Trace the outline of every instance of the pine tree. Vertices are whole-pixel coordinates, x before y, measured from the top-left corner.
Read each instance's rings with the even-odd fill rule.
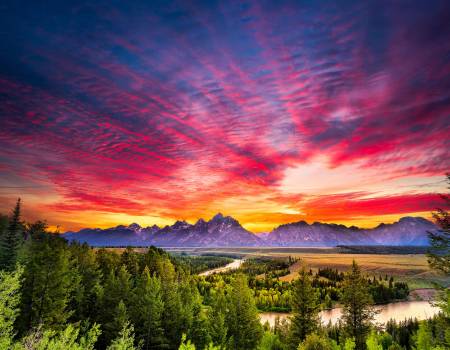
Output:
[[[127,309],[124,302],[121,299],[113,310],[110,320],[107,322],[105,322],[103,327],[104,333],[105,342],[110,343],[125,327],[129,325],[130,322]]]
[[[148,268],[145,268],[137,283],[133,296],[132,303],[132,308],[133,322],[135,325],[136,334],[137,338],[143,340],[143,350],[163,348],[168,345],[164,337],[164,330],[162,326],[162,316],[164,308],[164,304],[162,298],[161,281],[156,277],[151,277]]]
[[[428,350],[433,348],[433,337],[432,333],[425,320],[425,322],[420,323],[418,331],[416,337],[415,336],[416,342],[416,349],[419,350]]]
[[[222,289],[217,289],[213,295],[211,305],[211,309],[208,314],[209,333],[212,339],[213,343],[219,346],[225,347],[227,340],[227,330],[228,330],[226,322],[227,302],[225,295]]]
[[[69,309],[73,296],[73,291],[78,288],[77,283],[76,272],[70,252],[64,239],[50,235],[44,231],[36,233],[28,247],[25,256],[25,263],[24,276],[20,323],[22,331],[26,332],[29,328],[42,325],[56,329],[61,329],[73,312]]]
[[[211,335],[209,333],[209,320],[206,315],[203,309],[200,297],[197,292],[198,297],[194,301],[192,310],[193,316],[193,321],[189,333],[190,338],[195,345],[199,349],[205,349],[212,341]]]
[[[120,258],[121,264],[125,266],[127,270],[134,278],[138,277],[139,273],[139,261],[137,253],[134,252],[133,248],[129,247],[127,247],[125,251],[122,253]]]
[[[23,272],[23,268],[19,266],[16,271],[12,272],[0,271],[0,349],[11,349],[13,346],[13,337],[15,336],[14,323],[19,312],[20,297],[21,277]]]
[[[65,329],[56,332],[53,330],[43,330],[39,328],[22,340],[22,344],[17,344],[12,350],[26,350],[30,349],[37,350],[94,350],[97,339],[101,332],[98,325],[94,324],[84,335],[80,335],[80,328],[70,324]]]
[[[319,317],[318,315],[320,310],[319,297],[317,291],[313,288],[310,277],[303,268],[299,273],[299,277],[293,282],[292,299],[292,315],[289,336],[289,341],[291,349],[297,349],[298,345],[305,339],[307,335],[311,333],[317,329],[319,324]]]
[[[429,232],[430,243],[431,247],[427,255],[429,264],[432,268],[442,272],[447,275],[450,275],[450,215],[445,209],[438,209],[433,215],[436,223],[440,229],[438,232]],[[450,207],[450,195],[443,195],[442,197],[447,207]],[[447,174],[447,180],[450,190],[450,174]]]
[[[354,338],[356,347],[357,350],[363,350],[366,346],[365,341],[366,337],[370,330],[375,313],[371,306],[373,303],[372,298],[369,292],[367,281],[362,275],[359,267],[354,260],[353,262],[351,271],[346,274],[343,283],[342,296],[341,301],[343,305],[343,314],[342,318],[344,322],[347,336]]]
[[[441,209],[432,214],[436,223],[440,228],[438,232],[429,232],[430,244],[431,247],[427,255],[428,257],[428,262],[431,268],[447,276],[450,276],[450,215],[448,211]],[[441,310],[441,315],[435,320],[441,324],[437,332],[436,337],[438,340],[438,344],[446,347],[450,347],[450,288],[440,287],[440,292],[437,298],[436,304]],[[444,195],[442,196],[448,208],[450,205],[450,195]],[[447,174],[447,180],[450,190],[450,174]]]
[[[0,237],[0,269],[5,269],[10,271],[14,269],[16,264],[18,251],[23,241],[23,225],[21,221],[21,202],[19,198],[9,220],[9,224],[7,229],[3,231]]]
[[[108,346],[107,350],[137,350],[141,348],[140,346],[136,347],[134,345],[135,340],[134,339],[134,327],[129,322],[125,322],[120,332],[119,333],[117,338],[112,342],[110,346]]]
[[[170,346],[169,348],[174,349],[178,348],[181,340],[182,329],[186,328],[182,323],[183,314],[181,298],[177,287],[177,276],[173,265],[168,258],[157,259],[157,273],[161,280],[162,290],[163,291],[162,296],[164,304],[163,317],[162,322],[165,336]]]
[[[74,303],[73,307],[74,311],[73,320],[94,320],[98,319],[99,304],[103,295],[103,287],[101,283],[102,279],[100,268],[96,258],[95,252],[86,244],[71,243],[70,249],[75,261],[75,268],[77,269],[78,287],[75,291]]]
[[[227,317],[227,323],[229,327],[229,335],[232,339],[232,348],[238,350],[248,350],[255,349],[259,342],[262,336],[262,327],[259,318],[253,295],[251,290],[248,286],[247,279],[244,274],[238,274],[231,284],[231,288],[229,304],[229,311]]]
[[[380,344],[380,340],[378,336],[375,331],[372,331],[367,338],[366,342],[367,348],[367,350],[383,350],[383,346]]]
[[[129,321],[127,309],[130,305],[132,293],[131,277],[124,266],[121,266],[116,275],[113,269],[109,272],[104,285],[104,293],[100,304],[99,321],[103,326],[103,332],[98,342],[104,347],[110,343],[117,335],[124,326],[125,321]]]
[[[340,349],[327,338],[325,336],[321,336],[315,333],[311,333],[313,334],[308,334],[304,341],[298,346],[298,350],[331,350]]]
[[[258,350],[285,350],[285,347],[283,343],[282,343],[278,334],[275,334],[269,331],[265,331],[262,338],[260,343],[258,346]]]

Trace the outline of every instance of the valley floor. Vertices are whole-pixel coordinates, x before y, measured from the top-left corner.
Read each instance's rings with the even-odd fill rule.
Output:
[[[234,255],[237,257],[256,257],[260,256],[271,257],[287,257],[300,258],[300,260],[291,266],[289,274],[280,278],[280,280],[287,281],[294,279],[303,264],[309,269],[315,271],[321,268],[329,267],[344,271],[348,270],[353,260],[357,261],[363,271],[371,275],[381,275],[379,276],[391,275],[407,282],[411,290],[433,288],[435,282],[448,287],[450,286],[450,277],[440,275],[430,269],[427,262],[427,258],[425,254],[355,254],[339,253],[339,248],[290,248],[246,247],[244,248],[174,248],[168,251],[184,251],[190,254],[203,254]],[[417,299],[421,299],[423,293],[417,293]]]

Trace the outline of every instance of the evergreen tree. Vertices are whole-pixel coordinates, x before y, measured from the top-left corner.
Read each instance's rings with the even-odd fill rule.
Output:
[[[343,283],[342,296],[341,301],[343,305],[343,314],[342,318],[344,322],[347,336],[354,338],[356,347],[357,350],[362,350],[366,348],[365,339],[370,330],[373,319],[375,314],[372,308],[372,299],[368,289],[367,281],[362,275],[359,266],[353,260],[351,271],[346,274]]]
[[[133,326],[129,322],[125,322],[117,338],[112,342],[110,346],[108,346],[107,350],[137,350],[141,349],[141,346],[135,347],[134,344],[135,340],[134,339],[134,330]]]
[[[13,339],[15,335],[14,324],[19,311],[20,297],[21,277],[23,272],[23,268],[19,266],[16,271],[12,272],[0,271],[0,349],[11,349],[13,346]]]
[[[378,336],[375,331],[372,331],[367,338],[366,342],[367,350],[383,350],[383,347],[381,343],[380,345],[380,340]]]
[[[200,298],[198,298],[197,302],[194,303],[193,308],[193,320],[191,328],[189,334],[192,341],[198,349],[205,349],[212,341],[211,335],[209,333],[209,320],[203,310],[202,305]]]
[[[132,307],[133,323],[137,326],[135,327],[137,339],[143,339],[143,349],[157,349],[167,347],[167,343],[164,337],[164,330],[162,326],[162,316],[164,308],[162,297],[161,283],[158,277],[151,277],[147,266],[138,280],[136,288],[134,292],[132,303]]]
[[[140,268],[139,267],[139,262],[138,255],[131,247],[127,247],[120,257],[121,265],[124,265],[129,273],[135,278],[138,277]]]
[[[26,350],[30,349],[37,350],[94,350],[97,339],[100,333],[99,326],[95,325],[87,331],[86,335],[80,335],[80,329],[71,324],[70,324],[64,329],[57,332],[53,330],[47,330],[43,331],[40,327],[22,341],[22,344],[18,344],[12,349],[17,350]]]
[[[70,249],[75,261],[75,268],[77,269],[78,287],[75,291],[74,303],[73,307],[74,311],[73,318],[75,320],[94,320],[98,319],[99,306],[103,295],[103,287],[101,283],[102,279],[100,268],[96,258],[95,251],[90,248],[87,244],[82,244],[72,243]]]
[[[433,336],[431,331],[429,327],[428,326],[427,322],[422,322],[419,324],[419,328],[415,339],[416,341],[416,350],[429,350],[433,348]]]
[[[104,283],[112,271],[114,274],[120,266],[120,256],[114,251],[106,250],[104,247],[96,251],[96,260],[100,269],[103,280]]]
[[[260,343],[257,349],[260,350],[284,350],[285,348],[284,344],[283,344],[278,335],[273,333],[269,331],[265,331],[263,335]]]
[[[346,339],[345,340],[345,344],[344,342],[343,350],[354,350],[356,346],[354,340],[352,338],[348,338]]]
[[[212,297],[211,308],[210,312],[208,314],[209,333],[211,337],[213,343],[219,346],[225,347],[227,340],[227,326],[226,321],[227,303],[225,295],[222,289],[218,289]]]
[[[182,323],[182,304],[180,294],[178,293],[177,282],[177,276],[173,265],[168,258],[157,259],[157,273],[161,280],[162,290],[163,291],[162,295],[164,304],[163,317],[163,322],[164,333],[170,349],[177,349],[181,341],[182,329],[185,328]]]
[[[298,278],[293,282],[292,299],[292,315],[289,336],[289,341],[291,349],[297,349],[298,345],[305,339],[307,335],[311,333],[317,329],[319,324],[319,317],[318,315],[320,310],[319,295],[311,283],[310,277],[303,268],[299,273]]]
[[[232,337],[232,348],[238,350],[250,350],[256,348],[262,336],[262,327],[259,318],[253,295],[251,290],[248,286],[247,279],[244,274],[238,274],[235,279],[231,282],[231,288],[228,312],[227,322],[229,329],[229,336]]]
[[[121,266],[116,275],[113,269],[109,272],[104,285],[104,290],[99,313],[99,320],[102,325],[106,325],[112,322],[112,320],[117,312],[117,310],[119,303],[123,303],[124,307],[129,306],[132,293],[131,277],[124,266]],[[100,338],[100,342],[103,344],[109,344],[112,339],[116,336],[123,326],[123,322],[121,324],[114,326],[111,331],[105,330]]]
[[[115,339],[118,334],[122,332],[126,329],[128,329],[130,323],[127,310],[125,303],[121,300],[114,309],[114,310],[109,321],[104,323],[104,335],[102,343],[109,343]],[[133,339],[134,341],[134,334]]]
[[[0,237],[0,269],[14,270],[16,264],[18,251],[23,241],[23,224],[21,221],[21,202],[19,198],[9,220],[8,228],[2,232],[1,231],[2,235]]]
[[[440,229],[438,232],[429,232],[430,243],[431,247],[427,255],[429,264],[432,268],[442,272],[447,275],[450,275],[450,215],[445,209],[438,209],[433,215],[436,223]],[[443,195],[442,197],[447,207],[450,207],[450,195]],[[450,190],[450,174],[447,174],[447,180]]]
[[[298,350],[338,350],[339,348],[327,338],[325,336],[321,336],[315,333],[311,333],[309,334],[308,334],[304,341],[298,346]]]
[[[25,332],[32,327],[43,325],[49,328],[60,329],[66,322],[73,312],[69,307],[72,301],[73,295],[73,291],[78,288],[76,274],[72,258],[66,242],[64,239],[48,234],[43,226],[42,232],[36,232],[27,248],[24,260],[25,262],[23,289],[21,306],[20,325],[20,329]]]
[[[440,208],[433,216],[436,223],[441,229],[437,232],[429,232],[430,244],[431,247],[428,253],[428,261],[431,268],[436,270],[445,275],[450,277],[450,214],[446,211]],[[438,345],[450,347],[450,289],[446,288],[440,287],[440,292],[438,296],[436,304],[441,308],[442,314],[436,319],[440,324],[436,333],[436,337]],[[443,195],[442,197],[449,208],[450,206],[450,195]],[[450,174],[447,174],[447,180],[450,190]]]

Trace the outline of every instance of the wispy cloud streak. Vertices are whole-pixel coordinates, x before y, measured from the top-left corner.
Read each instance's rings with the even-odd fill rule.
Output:
[[[70,227],[94,223],[93,211],[109,220],[124,220],[123,216],[195,219],[223,209],[262,230],[285,220],[299,219],[349,222],[365,218],[367,224],[378,222],[377,216],[426,212],[435,208],[435,187],[409,187],[411,178],[427,183],[449,170],[450,92],[450,9],[447,1],[395,3],[351,2],[338,6],[332,1],[303,5],[296,2],[251,2],[216,3],[154,2],[114,3],[100,1],[72,6],[58,2],[43,6],[32,1],[26,7],[15,3],[4,4],[0,24],[5,40],[0,43],[0,114],[2,121],[0,132],[0,196],[5,199],[3,210],[12,202],[10,187],[19,186],[42,186],[33,190],[30,206],[54,223]],[[378,193],[365,191],[363,198],[341,198],[339,193],[303,193],[301,186],[292,194],[282,186],[290,169],[315,163],[320,157],[331,171],[356,163],[361,172],[378,172],[372,182],[399,179],[382,199]],[[261,203],[253,213],[247,198]],[[354,183],[347,183],[347,193],[354,193]]]

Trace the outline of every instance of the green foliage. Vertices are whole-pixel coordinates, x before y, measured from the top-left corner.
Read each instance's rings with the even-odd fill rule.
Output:
[[[74,298],[72,302],[74,311],[72,318],[76,320],[85,320],[89,319],[93,320],[98,319],[99,316],[97,312],[99,310],[98,306],[100,305],[104,290],[102,284],[102,276],[95,252],[86,244],[81,245],[76,243],[71,243],[70,250],[73,257],[76,270],[77,283],[77,287],[74,293]]]
[[[15,336],[14,323],[19,311],[21,278],[24,269],[20,266],[13,272],[0,271],[0,349],[7,349],[11,347],[13,342],[13,337]]]
[[[431,331],[427,323],[428,322],[421,322],[416,336],[415,338],[416,342],[416,350],[429,350],[433,348],[433,336]]]
[[[220,256],[210,255],[190,256],[186,256],[182,255],[175,258],[176,263],[186,266],[188,271],[192,274],[197,274],[207,270],[218,268],[226,265],[232,262],[233,260],[232,258]]]
[[[319,324],[319,315],[320,308],[317,291],[312,286],[309,276],[303,268],[299,273],[299,277],[294,282],[292,297],[292,313],[289,337],[290,347],[295,350],[301,342],[305,340],[306,336],[316,330]]]
[[[0,269],[8,270],[10,271],[14,269],[16,264],[17,260],[18,251],[23,241],[23,234],[24,226],[21,220],[21,202],[19,198],[13,211],[8,224],[6,230],[4,221],[0,230]]]
[[[352,338],[348,338],[346,339],[345,340],[345,344],[344,342],[343,350],[354,350],[356,346],[355,342]]]
[[[144,341],[143,349],[151,349],[163,347],[166,342],[164,335],[164,330],[162,326],[162,317],[164,306],[162,298],[161,281],[156,277],[151,277],[149,270],[146,266],[137,282],[137,285],[133,293],[132,308],[132,316],[133,322],[136,326],[136,336]]]
[[[450,275],[450,215],[447,210],[439,209],[433,215],[436,223],[441,229],[437,232],[429,232],[429,235],[431,248],[428,253],[428,260],[430,267],[448,276]],[[436,305],[440,307],[442,312],[436,319],[438,324],[434,335],[437,348],[444,347],[450,348],[450,288],[441,288]],[[423,324],[420,325],[417,337],[417,349],[427,343],[429,332]],[[442,197],[447,207],[450,206],[450,195],[443,195]],[[450,174],[447,174],[447,180],[450,190]]]
[[[102,344],[109,344],[123,327],[125,322],[129,321],[127,307],[132,294],[132,285],[131,276],[122,264],[119,269],[115,269],[110,271],[106,280],[105,279],[103,297],[101,301],[101,311],[99,314],[99,319],[103,327],[103,333],[100,339]]]
[[[394,343],[390,345],[387,349],[388,350],[402,350],[405,349],[398,344],[396,343]]]
[[[115,337],[129,325],[129,319],[127,309],[123,300],[120,300],[114,309],[110,319],[104,323],[104,336],[102,342],[107,344],[111,342]]]
[[[37,330],[23,340],[22,344],[16,344],[15,349],[52,350],[93,350],[98,337],[101,332],[98,325],[94,325],[84,336],[80,336],[80,329],[72,325],[68,325],[66,328],[58,332],[51,330],[42,331],[42,329]]]
[[[343,314],[342,318],[344,322],[347,336],[355,339],[356,350],[361,350],[365,349],[365,339],[370,330],[373,319],[375,314],[371,306],[372,304],[372,299],[368,291],[367,281],[362,276],[359,266],[353,261],[351,271],[346,274],[344,279],[343,292],[341,301],[343,305]]]
[[[186,341],[186,336],[184,333],[182,336],[181,343],[178,349],[181,350],[196,350],[196,348],[194,344],[192,344],[190,340]]]
[[[437,232],[429,232],[430,243],[431,247],[427,255],[430,266],[434,269],[442,272],[448,276],[450,273],[450,214],[445,209],[438,209],[433,215],[436,223],[441,229]],[[450,195],[442,195],[446,207],[450,207]],[[450,174],[447,174],[447,180],[450,190]]]
[[[256,276],[256,275],[265,274],[266,277],[273,278],[280,277],[288,274],[290,265],[295,262],[291,257],[287,258],[272,258],[259,257],[255,258],[250,258],[245,260],[240,269],[241,272],[247,275]]]
[[[227,340],[227,332],[228,328],[226,322],[227,305],[227,301],[224,293],[222,289],[217,289],[212,298],[211,307],[208,316],[209,333],[211,337],[213,343],[221,347],[225,347]]]
[[[118,338],[114,339],[110,346],[108,346],[107,350],[137,350],[141,348],[140,346],[136,347],[134,345],[135,339],[133,326],[128,322],[125,322],[119,334]]]
[[[69,309],[70,303],[73,297],[73,293],[78,287],[78,280],[74,266],[74,262],[65,240],[50,235],[45,232],[45,226],[39,224],[40,230],[36,227],[28,245],[24,260],[24,277],[20,320],[21,330],[23,333],[32,327],[36,327],[42,325],[46,328],[60,329],[72,315],[73,311]]]
[[[194,302],[193,309],[193,321],[189,333],[190,337],[195,345],[200,349],[206,348],[211,342],[212,338],[209,332],[210,329],[209,324],[209,320],[202,308],[202,304],[199,298]]]
[[[265,331],[263,335],[260,343],[258,347],[258,350],[282,350],[286,349],[286,348],[280,339],[279,335],[273,333],[269,331]]]
[[[419,324],[417,320],[410,319],[404,321],[396,322],[392,320],[386,323],[386,331],[392,338],[392,342],[399,344],[403,348],[407,350],[411,350],[414,343],[412,338],[417,331]]]
[[[329,339],[323,336],[321,336],[315,333],[311,334],[309,334],[303,342],[298,346],[298,350],[334,350],[335,348]]]
[[[250,350],[256,348],[262,335],[262,327],[260,323],[258,313],[255,304],[251,289],[248,286],[247,279],[244,275],[240,274],[234,280],[231,284],[231,287],[227,319],[227,323],[229,328],[229,337],[232,338],[232,348],[238,350]]]
[[[177,277],[174,266],[173,265],[168,258],[162,258],[156,262],[157,274],[161,277],[162,292],[162,298],[164,305],[163,316],[162,321],[168,343],[170,344],[170,348],[176,349],[180,343],[182,332],[184,327],[182,319],[183,315],[181,296],[178,292]]]
[[[383,348],[382,344],[379,343],[379,338],[376,332],[374,331],[372,331],[367,338],[366,342],[367,348],[367,350],[383,350]]]

